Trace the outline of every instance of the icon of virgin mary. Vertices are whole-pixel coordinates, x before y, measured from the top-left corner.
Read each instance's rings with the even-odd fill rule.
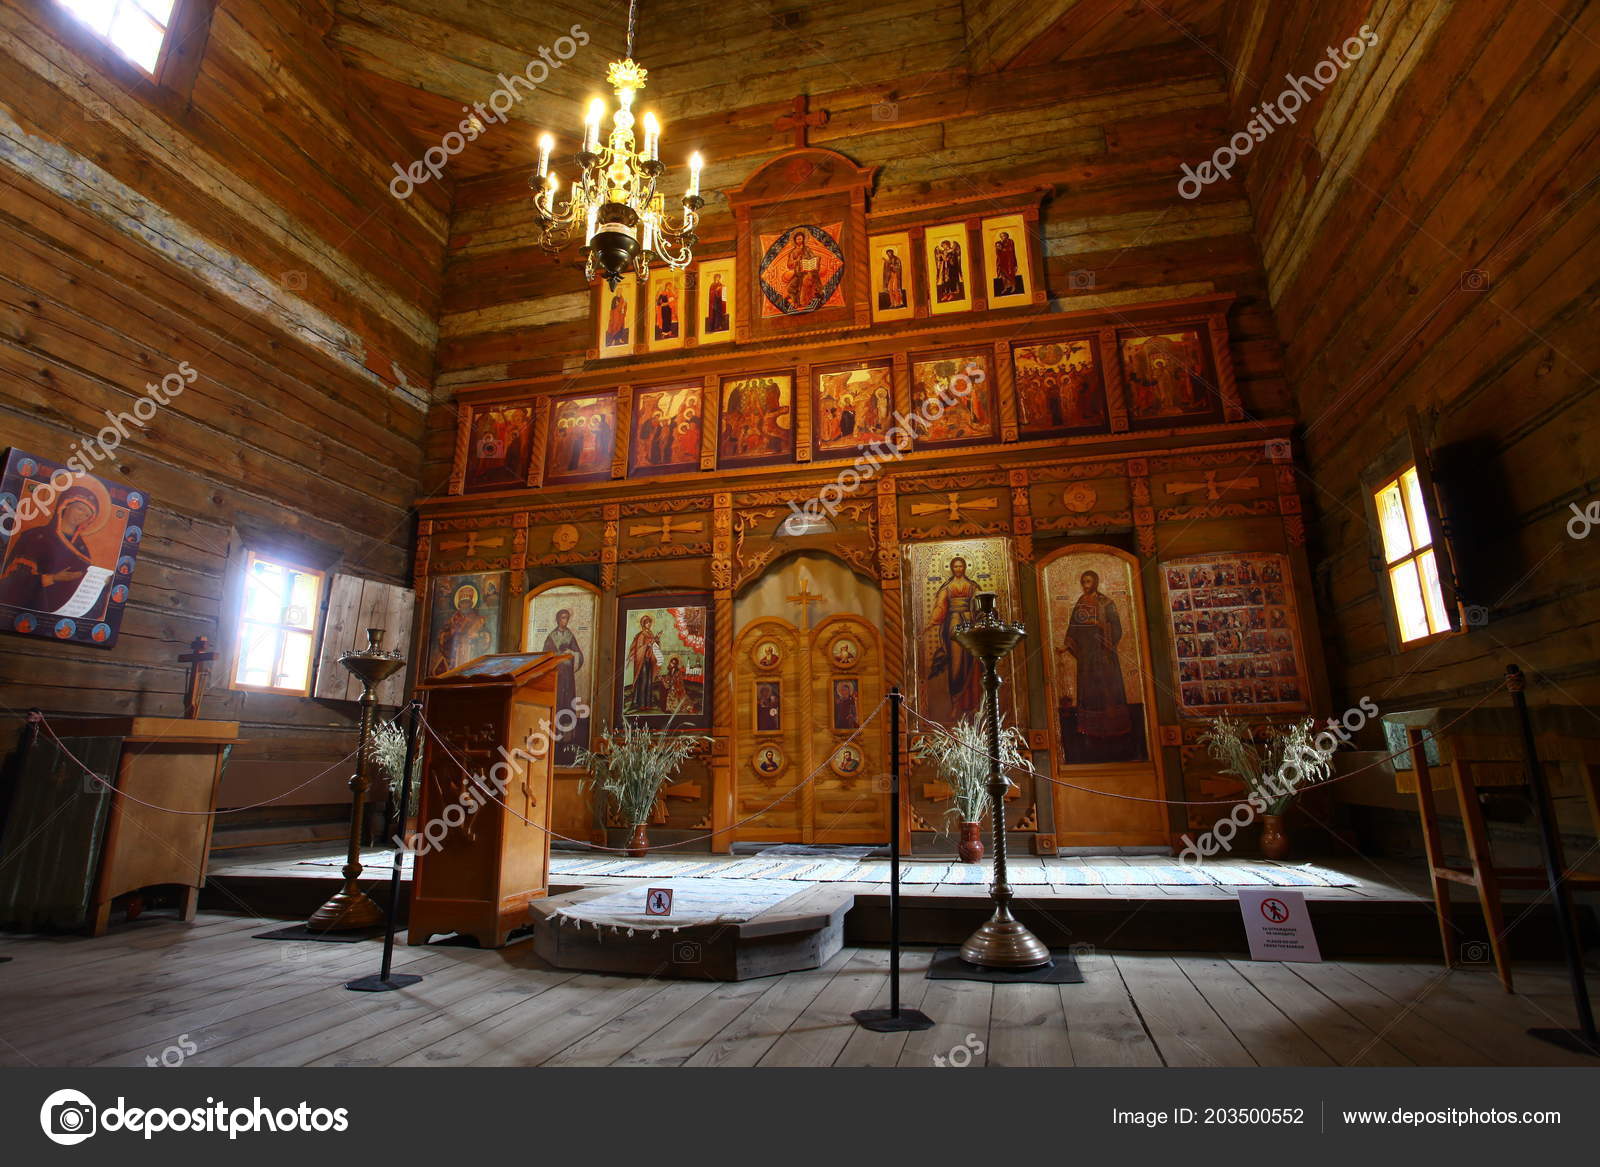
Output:
[[[81,482],[63,491],[55,502],[50,522],[26,530],[13,538],[0,575],[0,603],[41,612],[55,612],[70,602],[94,561],[87,539],[110,519],[108,499]]]

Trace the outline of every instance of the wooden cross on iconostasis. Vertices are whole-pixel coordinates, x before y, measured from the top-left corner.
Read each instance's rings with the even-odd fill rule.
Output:
[[[792,150],[810,149],[809,130],[826,125],[829,119],[828,111],[808,112],[808,97],[802,94],[795,97],[792,103],[792,112],[782,115],[774,121],[774,128],[780,131],[793,131]],[[787,180],[796,185],[803,183],[812,176],[817,167],[815,162],[803,156],[796,156],[788,162],[784,173]]]
[[[910,507],[910,514],[920,517],[943,512],[951,521],[959,521],[963,511],[992,510],[996,509],[1001,505],[999,499],[991,496],[966,499],[959,493],[947,493],[945,502],[913,503]]]
[[[808,631],[812,628],[811,605],[826,602],[826,597],[810,590],[810,579],[802,579],[798,593],[785,597],[789,603],[800,605],[802,612],[802,624]]]
[[[631,525],[628,532],[630,536],[657,535],[661,544],[672,544],[674,535],[689,534],[698,534],[704,530],[703,522],[695,521],[674,520],[671,515],[661,517],[659,524]]]
[[[774,128],[783,131],[792,131],[794,136],[793,149],[803,149],[809,147],[808,135],[811,128],[819,128],[827,124],[830,114],[826,111],[808,112],[808,96],[803,94],[792,98],[792,112],[782,115],[774,122]]]

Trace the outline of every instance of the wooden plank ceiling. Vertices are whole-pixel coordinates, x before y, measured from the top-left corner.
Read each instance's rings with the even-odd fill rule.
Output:
[[[650,71],[648,103],[670,123],[690,119],[706,130],[730,110],[787,101],[798,92],[877,89],[885,101],[898,99],[897,82],[942,73],[982,73],[1181,43],[1208,47],[1218,43],[1230,0],[961,0],[896,0],[867,6],[856,0],[779,0],[767,5],[727,4],[725,0],[641,1],[635,55]],[[531,158],[533,129],[575,130],[585,98],[600,92],[605,64],[623,53],[627,15],[626,0],[571,0],[533,5],[503,0],[337,0],[328,39],[377,104],[408,127],[422,146],[435,143],[464,118],[463,106],[486,101],[511,76],[579,25],[589,42],[534,92],[450,163],[452,174],[462,179],[526,165]]]

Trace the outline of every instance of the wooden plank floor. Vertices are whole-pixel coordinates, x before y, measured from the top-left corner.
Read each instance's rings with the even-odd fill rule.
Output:
[[[888,1004],[887,952],[876,948],[846,948],[822,968],[734,984],[650,980],[554,970],[540,962],[527,942],[497,952],[447,946],[396,949],[396,969],[425,975],[422,985],[393,994],[348,993],[342,982],[376,969],[380,945],[255,941],[279,922],[206,912],[191,926],[148,916],[96,940],[77,936],[0,938],[0,1020],[0,1066],[148,1065],[151,1059],[190,1066],[566,1065],[723,1066],[1012,1066],[1593,1065],[1526,1036],[1527,1026],[1572,1024],[1564,974],[1552,965],[1518,965],[1516,995],[1504,994],[1491,974],[1420,963],[1353,961],[1316,965],[1260,964],[1213,954],[1083,953],[1084,985],[1001,985],[923,979],[930,950],[906,952],[903,1003],[925,1010],[938,1024],[923,1033],[873,1034],[853,1026],[853,1010]]]

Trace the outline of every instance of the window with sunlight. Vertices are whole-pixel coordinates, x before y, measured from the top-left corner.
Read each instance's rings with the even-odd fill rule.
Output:
[[[310,694],[314,649],[324,573],[269,560],[251,552],[247,559],[233,673],[233,687],[305,696]]]
[[[1388,580],[1401,641],[1405,644],[1452,629],[1440,581],[1433,539],[1416,468],[1413,464],[1374,492]]]
[[[153,77],[158,72],[177,0],[55,0],[62,7],[112,45],[124,56]]]

